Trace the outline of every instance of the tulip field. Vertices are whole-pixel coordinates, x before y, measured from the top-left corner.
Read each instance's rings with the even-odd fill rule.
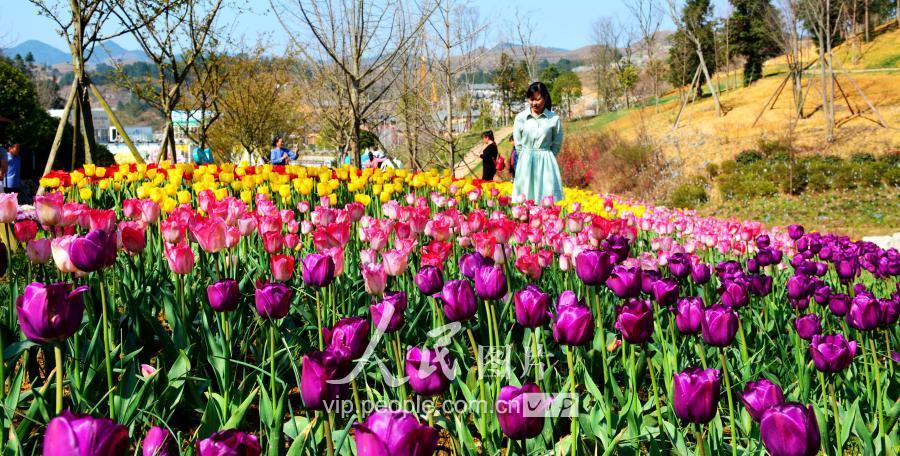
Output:
[[[794,225],[770,228],[753,221],[722,220],[576,189],[565,189],[565,201],[524,201],[510,194],[512,184],[453,178],[447,173],[272,166],[164,164],[87,167],[70,173],[54,171],[40,181],[47,190],[28,206],[19,206],[14,195],[0,195],[0,352],[0,405],[0,454],[89,455],[601,455],[893,455],[900,452],[900,330],[900,252]]]

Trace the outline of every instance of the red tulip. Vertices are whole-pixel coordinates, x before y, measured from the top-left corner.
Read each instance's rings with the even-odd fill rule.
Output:
[[[32,220],[21,220],[23,221],[16,222],[13,228],[15,238],[21,243],[27,243],[35,239],[37,234],[38,226],[36,222]]]
[[[290,280],[292,278],[295,264],[294,258],[289,255],[279,254],[270,256],[270,267],[274,280],[282,282]]]

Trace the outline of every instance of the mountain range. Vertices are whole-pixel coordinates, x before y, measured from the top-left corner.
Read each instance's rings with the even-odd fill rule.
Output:
[[[53,46],[38,40],[27,40],[9,48],[2,49],[2,53],[8,57],[12,57],[18,54],[24,57],[30,52],[33,56],[37,64],[55,65],[72,63],[69,52],[61,50]],[[148,61],[146,56],[141,50],[128,50],[113,41],[107,41],[96,47],[88,62],[92,65],[114,61],[125,63],[140,61]]]

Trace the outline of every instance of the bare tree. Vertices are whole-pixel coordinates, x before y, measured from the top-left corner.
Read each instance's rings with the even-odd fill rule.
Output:
[[[184,134],[202,150],[209,146],[209,131],[214,123],[220,118],[222,111],[221,101],[224,87],[230,78],[235,76],[227,65],[227,58],[224,53],[213,50],[208,50],[199,56],[186,83],[186,92],[179,107],[186,112],[189,119],[197,119],[198,124],[196,129],[189,128],[189,124],[184,127]],[[191,160],[190,153],[187,160]]]
[[[832,24],[832,0],[809,0],[800,2],[802,16],[808,24],[817,39],[818,61],[820,76],[820,90],[822,98],[822,106],[825,119],[826,140],[830,142],[834,140],[835,119],[834,114],[834,76],[832,62],[832,47],[831,42],[836,24]]]
[[[437,0],[437,7],[428,22],[431,37],[435,42],[440,55],[427,55],[429,47],[425,47],[426,56],[432,64],[433,70],[438,76],[436,81],[444,98],[444,108],[446,112],[445,124],[442,131],[436,132],[435,138],[443,145],[448,157],[450,169],[455,169],[457,158],[457,137],[454,124],[454,110],[459,90],[469,91],[467,86],[461,86],[460,80],[462,75],[471,68],[467,65],[474,65],[475,60],[458,58],[464,45],[477,41],[486,28],[486,24],[470,24],[465,29],[462,24],[472,18],[472,14],[464,14],[465,5],[457,0]]]
[[[224,0],[181,0],[174,2],[163,0],[152,1],[142,0],[118,0],[113,12],[126,29],[135,30],[132,35],[147,56],[157,67],[155,78],[143,77],[136,78],[122,77],[119,82],[159,111],[165,120],[164,134],[159,157],[169,156],[176,162],[175,131],[172,115],[181,100],[183,85],[190,75],[197,61],[215,34],[215,22]],[[160,14],[161,5],[168,5]]]
[[[349,0],[269,0],[283,26],[298,46],[308,56],[307,61],[311,64],[320,65],[333,64],[338,72],[320,71],[323,75],[334,75],[337,79],[333,82],[344,86],[343,93],[347,96],[352,122],[351,146],[356,166],[361,165],[360,140],[363,128],[398,77],[396,65],[412,42],[419,36],[433,8],[429,5],[420,6],[413,11],[407,8],[404,2]],[[300,22],[309,28],[317,47],[305,46],[298,42],[290,24]]]
[[[59,33],[66,41],[70,51],[74,78],[64,107],[45,169],[45,174],[51,170],[60,145],[65,127],[71,116],[76,134],[81,133],[86,163],[92,163],[92,151],[96,149],[90,100],[90,93],[95,96],[127,144],[136,162],[143,164],[143,160],[128,137],[118,119],[97,89],[91,83],[85,64],[91,57],[96,47],[105,41],[135,31],[129,27],[112,30],[108,23],[114,12],[108,0],[29,0],[38,8],[39,14],[50,19],[55,23]],[[74,167],[79,141],[73,141],[72,162]]]
[[[534,20],[532,14],[523,13],[517,10],[513,20],[513,30],[517,41],[517,45],[514,49],[514,55],[523,62],[530,82],[538,81],[537,54],[537,48],[534,44],[534,32],[538,27]]]
[[[652,63],[655,59],[655,43],[656,37],[659,31],[664,14],[663,8],[659,5],[658,0],[626,0],[625,4],[637,24],[642,36],[642,41],[645,48],[647,60],[645,67],[649,69],[653,67]],[[659,74],[655,71],[651,71],[653,96],[657,111],[659,108]]]
[[[699,59],[699,65],[694,78],[697,84],[700,84],[699,77],[702,74],[713,97],[717,117],[723,116],[723,110],[718,95],[718,90],[713,83],[704,55],[702,44],[699,38],[698,33],[699,25],[695,24],[690,21],[684,21],[682,16],[679,12],[678,0],[668,0],[670,16],[678,29],[682,31],[689,41],[694,44],[695,51]],[[682,113],[686,104],[686,99],[685,99],[676,117],[673,128],[677,128]],[[692,84],[691,89],[695,89],[694,84]]]
[[[425,39],[419,45],[411,47],[404,57],[400,66],[400,74],[396,88],[398,92],[396,112],[403,140],[400,154],[414,171],[436,165],[435,154],[425,153],[431,148],[434,137],[432,133],[436,128],[437,121],[433,107],[437,105],[437,85],[425,54]]]
[[[597,20],[592,28],[594,47],[591,53],[590,63],[592,72],[595,79],[595,89],[597,93],[597,105],[598,113],[602,102],[606,111],[614,110],[620,87],[618,75],[622,61],[620,48],[628,47],[628,43],[622,43],[622,37],[625,36],[623,24],[618,23],[611,18],[604,17]]]

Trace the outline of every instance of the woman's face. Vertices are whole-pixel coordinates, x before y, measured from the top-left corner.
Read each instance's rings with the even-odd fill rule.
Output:
[[[484,144],[489,144],[491,141],[489,137],[485,136],[483,136],[482,139]]]
[[[539,91],[535,93],[530,97],[529,102],[532,112],[539,114],[543,112],[545,104],[545,101]]]
[[[283,139],[280,138],[276,140],[276,146],[277,148],[281,148],[282,147],[284,143]]]

